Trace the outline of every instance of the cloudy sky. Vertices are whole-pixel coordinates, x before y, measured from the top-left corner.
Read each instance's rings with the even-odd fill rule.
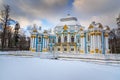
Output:
[[[31,25],[36,24],[43,27],[44,29],[54,27],[59,23],[59,19],[66,16],[68,13],[72,15],[72,16],[76,16],[78,19],[80,24],[86,27],[93,21],[100,22],[104,25],[107,25],[111,27],[116,27],[116,18],[120,12],[120,0],[0,0],[0,10],[3,9],[3,5],[7,4],[10,5],[11,11],[10,13],[11,17],[12,18],[16,20],[20,23],[21,27],[25,27]]]

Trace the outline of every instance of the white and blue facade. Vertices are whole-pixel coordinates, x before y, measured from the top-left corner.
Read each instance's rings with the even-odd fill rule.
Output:
[[[67,53],[71,53],[90,54],[88,53],[93,54],[100,53],[102,54],[109,53],[110,50],[109,49],[108,39],[109,35],[108,34],[110,30],[111,29],[107,26],[103,26],[101,25],[103,24],[99,23],[92,22],[88,28],[89,29],[85,29],[85,27],[81,26],[78,22],[76,17],[68,16],[66,18],[62,18],[61,17],[60,22],[54,29],[54,34],[52,34],[48,31],[46,30],[43,32],[42,33],[37,31],[37,30],[34,26],[34,28],[31,34],[31,44],[30,49],[31,51],[42,52],[52,52]]]
[[[30,49],[31,51],[40,52],[44,52],[51,51],[52,52],[54,48],[55,44],[55,39],[57,38],[53,35],[52,34],[48,34],[48,33],[46,30],[42,33],[40,33],[35,30],[34,29],[31,35]]]

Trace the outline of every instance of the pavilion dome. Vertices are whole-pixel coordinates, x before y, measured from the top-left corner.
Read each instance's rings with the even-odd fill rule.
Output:
[[[67,26],[68,30],[72,30],[70,29],[75,30],[79,30],[79,29],[81,26],[78,21],[77,18],[69,15],[67,17],[63,18],[61,18],[59,23],[58,24],[57,26],[56,24],[55,30],[58,31],[62,31],[65,26]]]
[[[97,23],[94,21],[89,25],[88,29],[99,30],[103,29],[103,25],[101,23]]]
[[[59,24],[56,26],[61,26],[68,25],[69,26],[80,25],[78,22],[77,18],[69,15],[67,17],[63,18],[61,18]]]
[[[110,27],[106,25],[104,28],[104,30],[106,30],[110,31]]]

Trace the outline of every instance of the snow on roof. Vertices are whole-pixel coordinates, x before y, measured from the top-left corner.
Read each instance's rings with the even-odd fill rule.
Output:
[[[72,25],[80,25],[78,22],[76,17],[68,16],[66,18],[62,18],[61,17],[60,22],[57,26]]]
[[[79,25],[77,21],[63,21],[65,22],[61,22],[56,26],[60,26],[69,25]]]

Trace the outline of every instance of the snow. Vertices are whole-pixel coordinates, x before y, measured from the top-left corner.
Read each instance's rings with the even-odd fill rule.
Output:
[[[113,66],[103,65],[95,64],[87,62],[75,61],[58,60],[46,59],[41,59],[36,57],[32,58],[28,57],[10,56],[0,56],[0,80],[120,80],[120,67]]]
[[[61,22],[56,26],[60,26],[69,25],[75,25],[73,26],[77,25],[81,25],[76,21],[64,21],[66,22]]]

